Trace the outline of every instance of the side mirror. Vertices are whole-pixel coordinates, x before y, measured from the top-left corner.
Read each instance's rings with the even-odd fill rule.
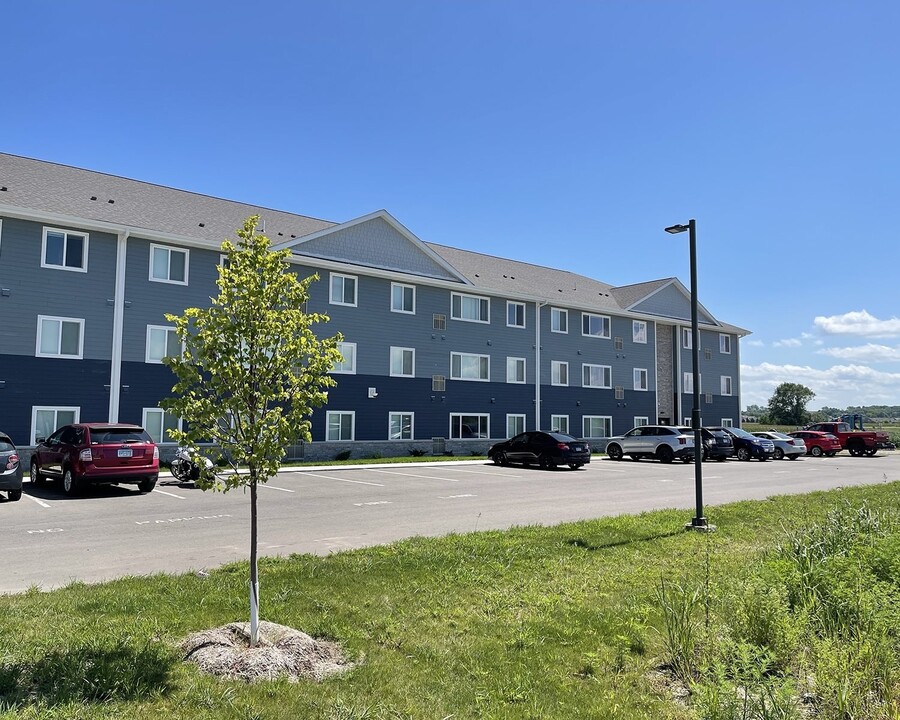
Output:
[[[37,436],[35,440],[36,440],[36,444],[40,444],[46,441],[46,437],[42,436]]]

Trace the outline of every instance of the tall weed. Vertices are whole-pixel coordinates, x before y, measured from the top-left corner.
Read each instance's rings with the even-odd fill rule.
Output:
[[[663,578],[657,587],[657,600],[662,612],[663,627],[662,636],[667,663],[676,677],[685,683],[689,683],[695,680],[698,672],[699,644],[701,625],[696,616],[701,600],[700,588],[692,590],[678,583],[667,583]]]

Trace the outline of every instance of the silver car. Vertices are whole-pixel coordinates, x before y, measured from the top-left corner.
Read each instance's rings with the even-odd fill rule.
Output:
[[[802,455],[806,454],[806,447],[805,442],[801,439],[792,437],[780,432],[774,431],[758,431],[751,433],[757,437],[772,440],[775,446],[774,455],[774,459],[779,460],[786,458],[793,460]]]
[[[645,457],[657,459],[664,463],[670,463],[677,458],[687,463],[694,459],[694,436],[687,435],[677,426],[645,425],[634,428],[621,436],[610,438],[606,447],[607,454],[611,460],[621,460],[626,454],[635,461]]]
[[[0,491],[5,491],[9,501],[19,501],[22,495],[22,467],[16,447],[8,435],[0,432]]]

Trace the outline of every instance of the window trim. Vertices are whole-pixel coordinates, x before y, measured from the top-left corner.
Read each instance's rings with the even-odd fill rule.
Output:
[[[527,358],[519,357],[507,356],[506,361],[506,382],[509,384],[527,384]],[[510,361],[521,361],[522,371],[522,380],[510,379]]]
[[[449,414],[449,427],[448,438],[453,439],[467,440],[480,439],[488,439],[491,437],[490,432],[490,413],[453,412]],[[453,432],[453,421],[454,417],[462,418],[467,416],[470,417],[487,418],[485,429],[485,438],[463,438],[461,430],[462,426],[462,423],[460,419],[460,433],[459,437],[454,437]],[[480,420],[479,422],[479,432],[480,430]]]
[[[389,442],[408,442],[415,439],[415,413],[411,411],[389,411],[388,416],[388,430],[387,437]],[[391,438],[391,426],[392,416],[402,416],[408,415],[410,418],[410,438],[405,438],[401,437],[397,438]],[[402,432],[403,422],[401,418],[401,436]]]
[[[722,375],[720,378],[720,395],[729,397],[733,396],[733,381],[732,376],[726,376]],[[726,383],[728,387],[728,391],[726,393]]]
[[[599,339],[611,339],[611,318],[610,316],[582,311],[581,313],[582,319],[582,331],[581,333],[583,337],[591,337]],[[605,334],[596,334],[588,332],[585,332],[585,320],[588,319],[588,326],[590,326],[589,318],[600,318],[606,321],[605,326],[606,330]]]
[[[519,434],[526,431],[527,415],[523,413],[507,413],[505,417],[505,427],[507,439],[514,437]],[[509,431],[509,423],[511,418],[521,418],[522,422],[522,429],[516,433],[510,434]]]
[[[649,392],[649,372],[647,368],[633,368],[633,389],[636,391],[645,392]],[[638,373],[643,373],[644,387],[639,387],[638,378]]]
[[[633,343],[638,344],[648,344],[648,325],[647,321],[637,320],[633,320]],[[636,332],[639,326],[643,328],[643,332],[641,333]],[[639,334],[643,336],[643,340],[638,339]]]
[[[721,418],[720,423],[721,427],[734,427],[732,418]]]
[[[551,305],[550,312],[550,331],[554,333],[564,334],[568,334],[568,310],[563,308],[553,307]],[[560,317],[565,318],[565,329],[563,330],[554,329],[554,316],[556,313]]]
[[[149,271],[149,281],[152,282],[185,286],[189,284],[190,249],[157,243],[150,243]],[[166,279],[154,277],[154,249],[162,249],[168,251],[168,262],[167,273],[168,277]],[[171,280],[171,256],[172,252],[178,252],[183,253],[185,257],[184,264],[184,281]]]
[[[44,226],[42,236],[41,261],[40,267],[44,268],[70,271],[86,273],[88,270],[88,263],[89,233],[47,226]],[[63,247],[63,263],[65,263],[66,251],[66,247],[68,243],[68,238],[70,234],[80,236],[84,238],[82,262],[82,267],[73,267],[65,265],[59,265],[47,263],[46,259],[47,243],[47,237],[50,232],[55,233],[59,233],[64,236]]]
[[[469,322],[483,324],[490,324],[490,297],[465,293],[451,292],[450,306],[450,319],[465,322]],[[454,315],[454,298],[460,297],[460,312],[462,313],[463,306],[462,299],[467,298],[474,299],[479,301],[479,309],[481,306],[481,302],[486,300],[486,319],[474,319],[462,317],[458,317]]]
[[[594,415],[582,415],[582,436],[586,439],[603,439],[613,437],[613,420],[612,416]],[[585,433],[585,421],[595,420],[608,421],[609,434],[597,436]]]
[[[633,421],[633,427],[641,427],[649,424],[649,416],[634,416]],[[642,420],[644,422],[638,422]]]
[[[391,346],[389,352],[389,376],[393,377],[414,378],[415,376],[416,354],[415,348],[409,347]],[[412,362],[411,373],[395,373],[393,368],[394,362],[394,351],[399,351],[403,352],[408,351],[412,353]],[[401,357],[401,367],[403,365]]]
[[[391,293],[390,310],[394,313],[415,315],[416,311],[416,286],[405,283],[391,282]],[[411,289],[412,293],[412,310],[406,310],[401,307],[400,309],[396,308],[394,304],[394,294],[395,288],[406,289]],[[401,302],[404,296],[401,293]]]
[[[692,333],[692,328],[682,327],[682,349],[692,349],[693,342]]]
[[[551,386],[568,387],[569,385],[569,376],[568,367],[569,363],[566,361],[551,360]],[[564,366],[565,367],[566,383],[554,381],[554,368],[561,368]]]
[[[612,378],[612,368],[611,366],[592,363],[582,363],[582,387],[594,389],[612,389],[613,385]],[[607,384],[594,385],[585,383],[585,372],[587,368],[599,368],[608,370],[609,383]]]
[[[165,415],[172,415],[161,408],[142,408],[142,426],[148,434],[152,435],[148,429],[148,415],[152,413],[162,413],[162,419],[160,440],[153,440],[158,445],[174,445],[178,443],[173,440],[165,440]],[[181,430],[183,425],[183,421],[181,417],[176,417],[177,423],[176,429]]]
[[[347,307],[357,307],[358,303],[359,285],[358,276],[345,273],[333,272],[329,272],[329,304]],[[334,278],[340,278],[344,280],[353,280],[354,284],[353,301],[348,303],[343,300],[343,284],[342,287],[341,300],[335,300],[333,282]]]
[[[731,335],[724,333],[719,333],[719,350],[720,354],[731,354]],[[727,344],[727,349],[723,348]]]
[[[326,411],[325,432],[325,442],[355,442],[355,420],[356,410],[330,410]],[[351,437],[348,439],[340,439],[334,440],[329,437],[329,433],[331,424],[330,420],[333,415],[351,415],[351,420],[350,433]]]
[[[167,332],[166,345],[168,348],[168,332],[175,332],[175,326],[165,326],[148,324],[145,339],[145,363],[150,364],[163,364],[162,359],[157,360],[150,357],[150,339],[151,331],[156,330],[164,330]],[[185,343],[181,342],[181,350],[183,353]]]
[[[37,406],[32,406],[30,436],[30,443],[32,447],[37,444],[36,437],[36,417],[38,411],[54,411],[54,432],[60,427],[58,417],[59,411],[70,412],[74,413],[73,425],[80,422],[80,406],[47,406],[39,405]]]
[[[338,374],[355,375],[357,370],[357,343],[344,341],[337,343],[337,349],[340,351],[341,346],[353,346],[353,356],[352,369],[348,370],[337,370],[333,368],[327,372],[331,374]],[[342,357],[344,353],[341,351]]]
[[[682,394],[693,394],[693,371],[685,371],[683,374],[683,381]],[[700,390],[702,394],[702,372],[698,378],[700,382]],[[690,388],[687,387],[690,385]]]
[[[43,315],[37,315],[37,322],[35,357],[56,358],[62,359],[79,360],[83,359],[84,334],[85,322],[84,318],[77,318]],[[43,332],[42,328],[44,320],[53,321],[75,323],[79,325],[79,334],[78,351],[77,355],[57,353],[45,353],[41,351],[41,344]],[[62,335],[62,325],[60,325],[60,333],[57,344],[61,351]]]
[[[526,304],[522,302],[507,300],[506,307],[506,326],[515,328],[524,329],[526,328]],[[509,322],[510,306],[521,308],[522,314],[522,324],[513,324]]]
[[[491,360],[491,356],[487,354],[469,353],[450,351],[450,368],[449,379],[461,381],[480,382],[490,382]],[[457,377],[453,375],[453,356],[465,357],[475,357],[481,359],[487,358],[487,368],[488,376],[485,378],[473,378]],[[462,364],[460,361],[460,372],[462,369]]]
[[[568,414],[551,414],[550,419],[550,432],[561,432],[559,433],[569,434],[570,422],[570,418]],[[559,423],[555,423],[553,419],[565,418],[565,430],[559,428]]]

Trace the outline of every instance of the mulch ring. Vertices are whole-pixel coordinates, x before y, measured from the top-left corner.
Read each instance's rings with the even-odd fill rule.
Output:
[[[319,681],[327,677],[345,672],[353,667],[337,643],[315,639],[304,633],[289,627],[260,620],[258,645],[249,648],[250,628],[248,623],[233,623],[192,634],[180,643],[186,661],[194,663],[204,672],[222,678],[241,680],[250,683],[287,677],[290,681],[307,680]]]

